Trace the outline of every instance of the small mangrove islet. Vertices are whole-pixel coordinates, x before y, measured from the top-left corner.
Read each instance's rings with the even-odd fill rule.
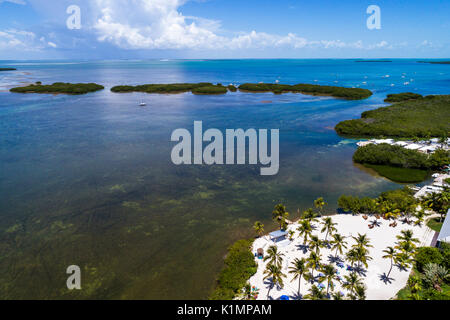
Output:
[[[11,92],[18,93],[29,93],[52,94],[65,94],[78,95],[96,91],[103,90],[104,86],[93,83],[76,83],[76,84],[57,82],[50,85],[42,85],[39,81],[38,83],[22,87],[18,87],[10,89]]]

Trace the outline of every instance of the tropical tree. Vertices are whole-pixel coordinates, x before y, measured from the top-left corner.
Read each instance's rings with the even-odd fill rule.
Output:
[[[355,287],[355,295],[356,299],[361,300],[366,300],[366,286],[364,284],[360,284]]]
[[[321,255],[317,253],[314,251],[312,251],[308,259],[308,266],[311,270],[311,274],[314,278],[314,270],[316,270],[320,269],[321,265]]]
[[[327,265],[323,266],[321,270],[323,274],[319,281],[322,282],[326,281],[327,285],[327,291],[326,289],[327,297],[329,294],[329,289],[334,290],[334,282],[332,281],[338,280],[336,272],[337,271],[334,266],[330,264],[331,265]]]
[[[332,250],[336,250],[335,258],[337,258],[338,253],[342,255],[343,253],[343,249],[346,249],[347,247],[347,242],[345,241],[345,237],[339,234],[334,234],[332,235],[333,239],[331,243],[332,245]]]
[[[314,201],[314,205],[319,211],[319,213],[322,217],[322,211],[323,207],[327,205],[328,204],[324,201],[323,197],[321,197],[317,199]]]
[[[341,292],[332,292],[331,295],[332,299],[335,300],[343,300],[344,297],[342,293],[341,295]]]
[[[394,248],[389,246],[383,251],[386,254],[381,257],[385,259],[390,259],[391,265],[390,264],[390,269],[387,275],[387,278],[389,278],[391,272],[393,267],[394,262],[394,258],[395,260],[397,254]]]
[[[264,232],[264,223],[263,225],[260,221],[256,221],[253,227],[258,236],[260,236],[261,237]]]
[[[310,292],[306,295],[305,296],[306,299],[313,300],[323,300],[325,299],[325,295],[322,290],[315,285],[312,285],[310,289],[307,291]]]
[[[405,269],[409,268],[409,267],[413,262],[412,254],[409,252],[402,251],[398,252],[394,260],[399,266]]]
[[[326,217],[322,223],[323,227],[321,230],[322,233],[326,231],[326,234],[325,241],[327,241],[327,238],[329,234],[331,235],[337,230],[335,226],[338,224],[334,223],[331,217]]]
[[[276,205],[272,213],[272,219],[278,223],[281,230],[282,228],[282,226],[285,225],[286,219],[288,218],[289,214],[286,210],[286,208],[284,205],[280,204],[279,204],[277,205]]]
[[[269,298],[271,289],[276,285],[281,288],[285,287],[284,286],[283,278],[286,277],[282,272],[281,270],[281,266],[280,266],[276,264],[271,264],[271,263],[266,266],[266,268],[264,272],[264,278],[262,279],[267,280],[268,278],[271,283],[267,296],[267,298]]]
[[[289,269],[289,273],[294,275],[293,276],[293,280],[299,279],[298,280],[298,296],[300,296],[300,292],[301,280],[307,270],[307,262],[305,258],[300,259],[296,258],[292,263],[292,265]]]
[[[369,251],[364,247],[357,247],[352,249],[355,251],[355,256],[356,260],[358,263],[358,267],[362,267],[361,266],[362,263],[367,269],[368,267],[368,261],[372,260],[372,257],[369,256]]]
[[[268,248],[267,253],[263,260],[264,262],[269,261],[269,264],[276,264],[276,265],[281,267],[283,260],[284,254],[278,251],[278,247],[273,245]]]
[[[357,287],[363,285],[362,281],[355,272],[351,272],[350,274],[345,276],[345,281],[343,284],[343,288],[348,290],[349,294],[348,295],[350,299],[354,300],[358,297],[354,294]]]
[[[424,201],[424,204],[435,212],[439,214],[440,214],[440,222],[442,222],[447,212],[450,207],[450,190],[449,192],[448,189],[438,193],[432,193],[427,196]]]
[[[318,236],[311,236],[311,240],[309,242],[309,248],[312,250],[316,252],[316,254],[319,254],[320,250],[323,246],[323,242],[320,240]]]
[[[419,239],[415,238],[413,238],[414,234],[412,230],[402,230],[400,235],[399,235],[396,237],[399,241],[404,242],[410,243],[414,245],[415,247],[414,243],[418,243],[420,242]]]
[[[299,231],[299,236],[302,237],[303,237],[303,245],[306,245],[307,242],[312,233],[312,227],[310,221],[306,220],[302,220],[298,223],[300,224],[298,228],[297,227],[297,231]]]
[[[353,248],[347,252],[346,255],[346,259],[350,264],[353,269],[354,264],[359,260],[357,251],[356,253],[356,248]]]
[[[313,209],[309,208],[303,212],[303,219],[307,220],[308,221],[312,224],[315,222],[317,222],[317,214],[315,213]]]
[[[353,236],[352,238],[356,241],[356,244],[351,247],[355,247],[353,248],[357,247],[366,248],[373,247],[370,243],[370,239],[368,238],[366,234],[362,235],[358,233],[358,235],[357,237]]]

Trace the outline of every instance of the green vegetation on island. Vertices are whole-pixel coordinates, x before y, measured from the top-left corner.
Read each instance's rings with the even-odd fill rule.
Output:
[[[413,150],[406,149],[400,146],[385,144],[372,144],[358,148],[353,157],[353,161],[363,165],[374,170],[379,174],[393,181],[401,183],[407,183],[420,182],[426,179],[431,171],[438,169],[450,162],[450,152],[440,149],[429,155]]]
[[[387,165],[397,167],[419,169],[438,169],[450,162],[450,152],[442,149],[438,149],[432,154],[428,155],[415,150],[410,150],[397,145],[381,144],[370,144],[366,146],[358,148],[353,157],[354,162],[362,164],[383,165]]]
[[[255,261],[254,256],[251,251],[253,240],[239,240],[230,247],[224,262],[225,266],[219,275],[218,278],[216,287],[210,298],[213,300],[232,300],[245,286],[249,278],[255,274],[257,270],[257,265]]]
[[[422,63],[437,64],[450,64],[450,61],[418,61],[418,63]]]
[[[195,84],[187,83],[161,84],[148,84],[133,86],[125,85],[112,87],[111,90],[113,92],[119,93],[136,92],[140,92],[160,94],[172,94],[190,92],[194,94],[223,94],[227,93],[228,89],[220,84],[215,85],[211,83],[204,82]]]
[[[15,68],[0,68],[0,71],[14,71],[18,69]]]
[[[447,136],[450,130],[450,95],[440,95],[436,96],[427,96],[423,98],[396,103],[390,106],[380,108],[362,113],[361,119],[351,120],[347,120],[339,123],[335,128],[336,132],[341,135],[359,137],[399,137],[403,138],[420,137],[442,137]]]
[[[252,83],[246,83],[239,86],[239,90],[250,92],[272,92],[276,94],[280,94],[289,92],[296,93],[300,93],[309,95],[332,96],[338,98],[353,100],[359,100],[369,98],[372,94],[371,90],[358,88],[351,88],[305,84],[288,85],[280,84],[274,84],[260,83],[256,84]]]
[[[401,102],[405,101],[418,99],[423,98],[423,96],[419,94],[408,92],[404,93],[394,94],[389,94],[385,100],[383,101],[391,103]]]
[[[110,89],[113,92],[119,93],[134,92],[158,93],[162,94],[191,92],[195,94],[224,94],[228,92],[236,92],[238,89],[246,92],[272,92],[276,94],[291,92],[312,95],[332,96],[337,98],[341,98],[353,100],[366,99],[372,95],[371,90],[356,88],[349,88],[303,84],[292,85],[274,84],[263,84],[265,83],[255,84],[248,83],[240,85],[237,89],[233,84],[226,87],[221,84],[204,83],[188,83],[162,84],[149,84],[133,86],[126,85],[116,86]]]
[[[18,93],[29,93],[52,94],[68,94],[79,95],[97,91],[105,89],[103,86],[93,83],[76,83],[76,84],[57,82],[50,85],[43,85],[39,82],[35,83],[28,86],[22,87],[18,87],[10,89],[11,92]]]

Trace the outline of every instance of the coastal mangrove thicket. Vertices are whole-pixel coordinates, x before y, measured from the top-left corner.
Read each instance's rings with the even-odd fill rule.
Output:
[[[353,161],[372,169],[382,176],[399,183],[411,183],[420,182],[427,179],[431,171],[438,169],[450,162],[450,152],[440,149],[430,155],[425,154],[414,150],[409,150],[400,146],[385,144],[371,144],[366,146],[358,148],[353,157]]]
[[[267,84],[261,83],[257,84],[247,83],[241,85],[237,88],[231,84],[226,87],[221,84],[204,83],[195,84],[191,83],[161,84],[149,84],[133,86],[126,85],[116,86],[111,89],[112,92],[120,93],[129,92],[163,93],[178,93],[191,92],[195,94],[224,94],[228,92],[236,92],[238,89],[247,92],[272,92],[276,94],[291,92],[312,95],[322,95],[353,100],[366,99],[372,95],[371,90],[356,88],[348,88],[316,85],[304,84],[291,85],[275,84]]]
[[[339,123],[335,128],[336,132],[341,135],[360,137],[399,137],[403,138],[420,137],[442,137],[447,136],[450,130],[450,95],[439,95],[435,96],[427,96],[422,98],[396,103],[390,106],[380,108],[362,113],[361,119],[351,120],[347,120]]]
[[[260,83],[256,84],[252,83],[246,83],[239,86],[239,90],[250,92],[272,92],[276,94],[280,94],[289,92],[306,94],[309,95],[317,95],[330,96],[352,100],[359,100],[369,98],[372,94],[371,90],[358,88],[348,88],[331,86],[327,86],[307,84],[286,85],[284,84],[272,84]]]
[[[230,247],[224,262],[225,266],[219,275],[218,278],[216,287],[210,298],[213,300],[232,300],[246,284],[249,278],[257,272],[257,265],[254,256],[251,251],[253,240],[239,240]]]
[[[195,84],[189,83],[162,84],[148,84],[133,86],[125,85],[112,87],[111,90],[113,92],[120,93],[133,92],[137,92],[154,93],[163,94],[180,93],[191,92],[194,94],[224,94],[228,92],[227,88],[220,84],[215,85],[211,83],[204,82]]]
[[[93,83],[78,83],[74,84],[68,83],[57,82],[50,85],[43,85],[39,83],[33,84],[23,87],[18,87],[10,89],[11,92],[20,93],[25,93],[58,94],[71,94],[76,95],[103,90],[104,86]]]
[[[423,96],[419,94],[408,92],[404,93],[394,94],[389,94],[385,100],[383,101],[391,103],[401,102],[405,101],[418,99],[423,98]]]
[[[429,155],[419,152],[420,151],[406,149],[400,146],[385,144],[372,144],[358,148],[353,157],[354,162],[362,164],[383,165],[406,168],[425,169],[438,169],[450,162],[450,152],[440,149]]]

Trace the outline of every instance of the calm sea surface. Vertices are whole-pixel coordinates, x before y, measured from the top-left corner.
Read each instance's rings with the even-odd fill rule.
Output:
[[[419,63],[414,60],[394,60],[389,63],[357,63],[352,60],[207,60],[203,61],[102,61],[98,62],[60,61],[0,61],[0,67],[15,66],[18,72],[0,72],[0,298],[88,298],[199,299],[206,298],[214,286],[215,278],[222,266],[227,246],[237,239],[252,236],[252,225],[256,219],[265,222],[267,231],[275,227],[269,220],[274,205],[282,201],[295,219],[298,209],[305,210],[316,197],[323,196],[329,203],[328,212],[335,210],[337,198],[342,194],[375,196],[382,191],[398,188],[396,184],[361,170],[352,163],[352,155],[356,148],[355,142],[335,135],[333,128],[340,120],[359,117],[361,112],[384,105],[383,100],[387,94],[409,91],[425,94],[450,94],[450,66]],[[255,128],[280,129],[280,170],[278,175],[270,177],[259,176],[260,166],[174,166],[170,160],[172,131],[180,127],[192,131],[195,120],[203,120],[203,127],[220,129]],[[176,95],[114,94],[109,90],[113,85],[209,81],[217,83],[276,82],[288,84],[309,83],[369,88],[375,95],[365,101],[348,101],[325,97],[314,97],[297,94],[274,94],[232,93],[221,96],[195,96],[189,93]],[[9,87],[34,82],[94,82],[105,85],[106,90],[81,96],[22,94],[8,93]],[[82,291],[68,293],[66,286],[66,267],[78,264],[82,270]],[[146,108],[137,106],[142,101],[147,102]]]

